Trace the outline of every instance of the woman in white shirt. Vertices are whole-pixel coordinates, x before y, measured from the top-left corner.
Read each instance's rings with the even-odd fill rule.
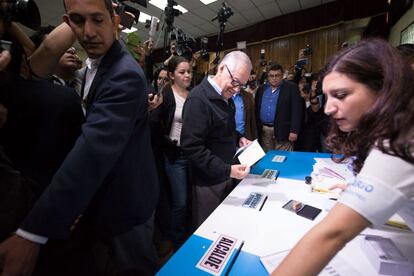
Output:
[[[183,244],[187,236],[186,223],[188,198],[187,194],[188,186],[188,164],[187,160],[182,153],[180,145],[180,140],[182,125],[182,111],[184,103],[189,93],[188,88],[190,86],[192,77],[192,69],[187,59],[180,56],[173,56],[167,64],[168,76],[171,81],[171,85],[167,84],[162,90],[163,98],[163,103],[151,113],[151,124],[158,138],[162,139],[162,149],[164,156],[165,171],[170,185],[171,197],[171,238],[176,250]]]
[[[298,243],[273,273],[273,275],[317,275],[344,245],[370,225],[381,225],[396,212],[403,217],[414,216],[414,213],[407,211],[414,206],[414,93],[413,72],[394,49],[385,41],[376,39],[364,41],[337,54],[326,66],[323,82],[323,90],[327,98],[325,113],[332,118],[330,133],[327,138],[327,144],[334,154],[341,154],[346,158],[353,156],[353,165],[357,180],[344,191],[336,205],[323,220],[309,231]],[[405,221],[413,221],[412,218]]]

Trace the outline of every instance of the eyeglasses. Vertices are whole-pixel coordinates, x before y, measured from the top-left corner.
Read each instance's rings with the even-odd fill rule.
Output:
[[[225,66],[231,78],[232,79],[231,84],[233,87],[239,87],[241,89],[245,89],[248,87],[244,84],[243,84],[239,81],[235,79],[234,78],[229,69],[226,64]]]

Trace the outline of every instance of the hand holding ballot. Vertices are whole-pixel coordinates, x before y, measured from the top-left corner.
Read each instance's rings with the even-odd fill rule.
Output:
[[[231,168],[230,177],[232,178],[239,179],[243,179],[250,171],[250,166],[244,165],[232,165]]]
[[[244,146],[239,148],[236,153],[234,157],[235,158],[237,157],[241,164],[244,164],[250,167],[253,165],[263,157],[265,156],[265,153],[259,143],[257,139],[252,142],[246,139],[246,140],[250,142],[251,143],[248,143]],[[240,145],[242,140],[243,139],[240,139]]]
[[[239,147],[241,148],[246,146],[252,143],[253,142],[244,137],[241,137],[239,140]]]

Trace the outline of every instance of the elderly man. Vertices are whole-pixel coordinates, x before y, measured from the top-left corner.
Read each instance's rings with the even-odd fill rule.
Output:
[[[233,157],[235,153],[237,139],[241,147],[250,142],[245,138],[238,135],[236,131],[235,118],[235,109],[232,96],[244,87],[249,77],[252,66],[249,57],[241,51],[235,51],[227,54],[219,65],[215,76],[206,78],[197,86],[191,92],[185,103],[183,110],[183,124],[181,136],[181,146],[190,163],[191,180],[194,185],[193,212],[195,226],[200,225],[213,211],[230,192],[234,188],[233,179],[242,179],[249,173],[250,168],[244,165],[233,165]]]

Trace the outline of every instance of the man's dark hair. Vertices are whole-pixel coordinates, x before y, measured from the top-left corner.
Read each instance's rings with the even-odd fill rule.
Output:
[[[115,16],[114,15],[114,10],[112,4],[112,0],[103,0],[107,9],[109,12],[111,17]],[[65,11],[67,11],[66,7],[65,0],[63,0],[63,4],[65,9]]]
[[[280,64],[274,63],[276,64],[272,64],[269,68],[268,71],[274,71],[281,70],[279,71],[283,72],[283,68]]]

